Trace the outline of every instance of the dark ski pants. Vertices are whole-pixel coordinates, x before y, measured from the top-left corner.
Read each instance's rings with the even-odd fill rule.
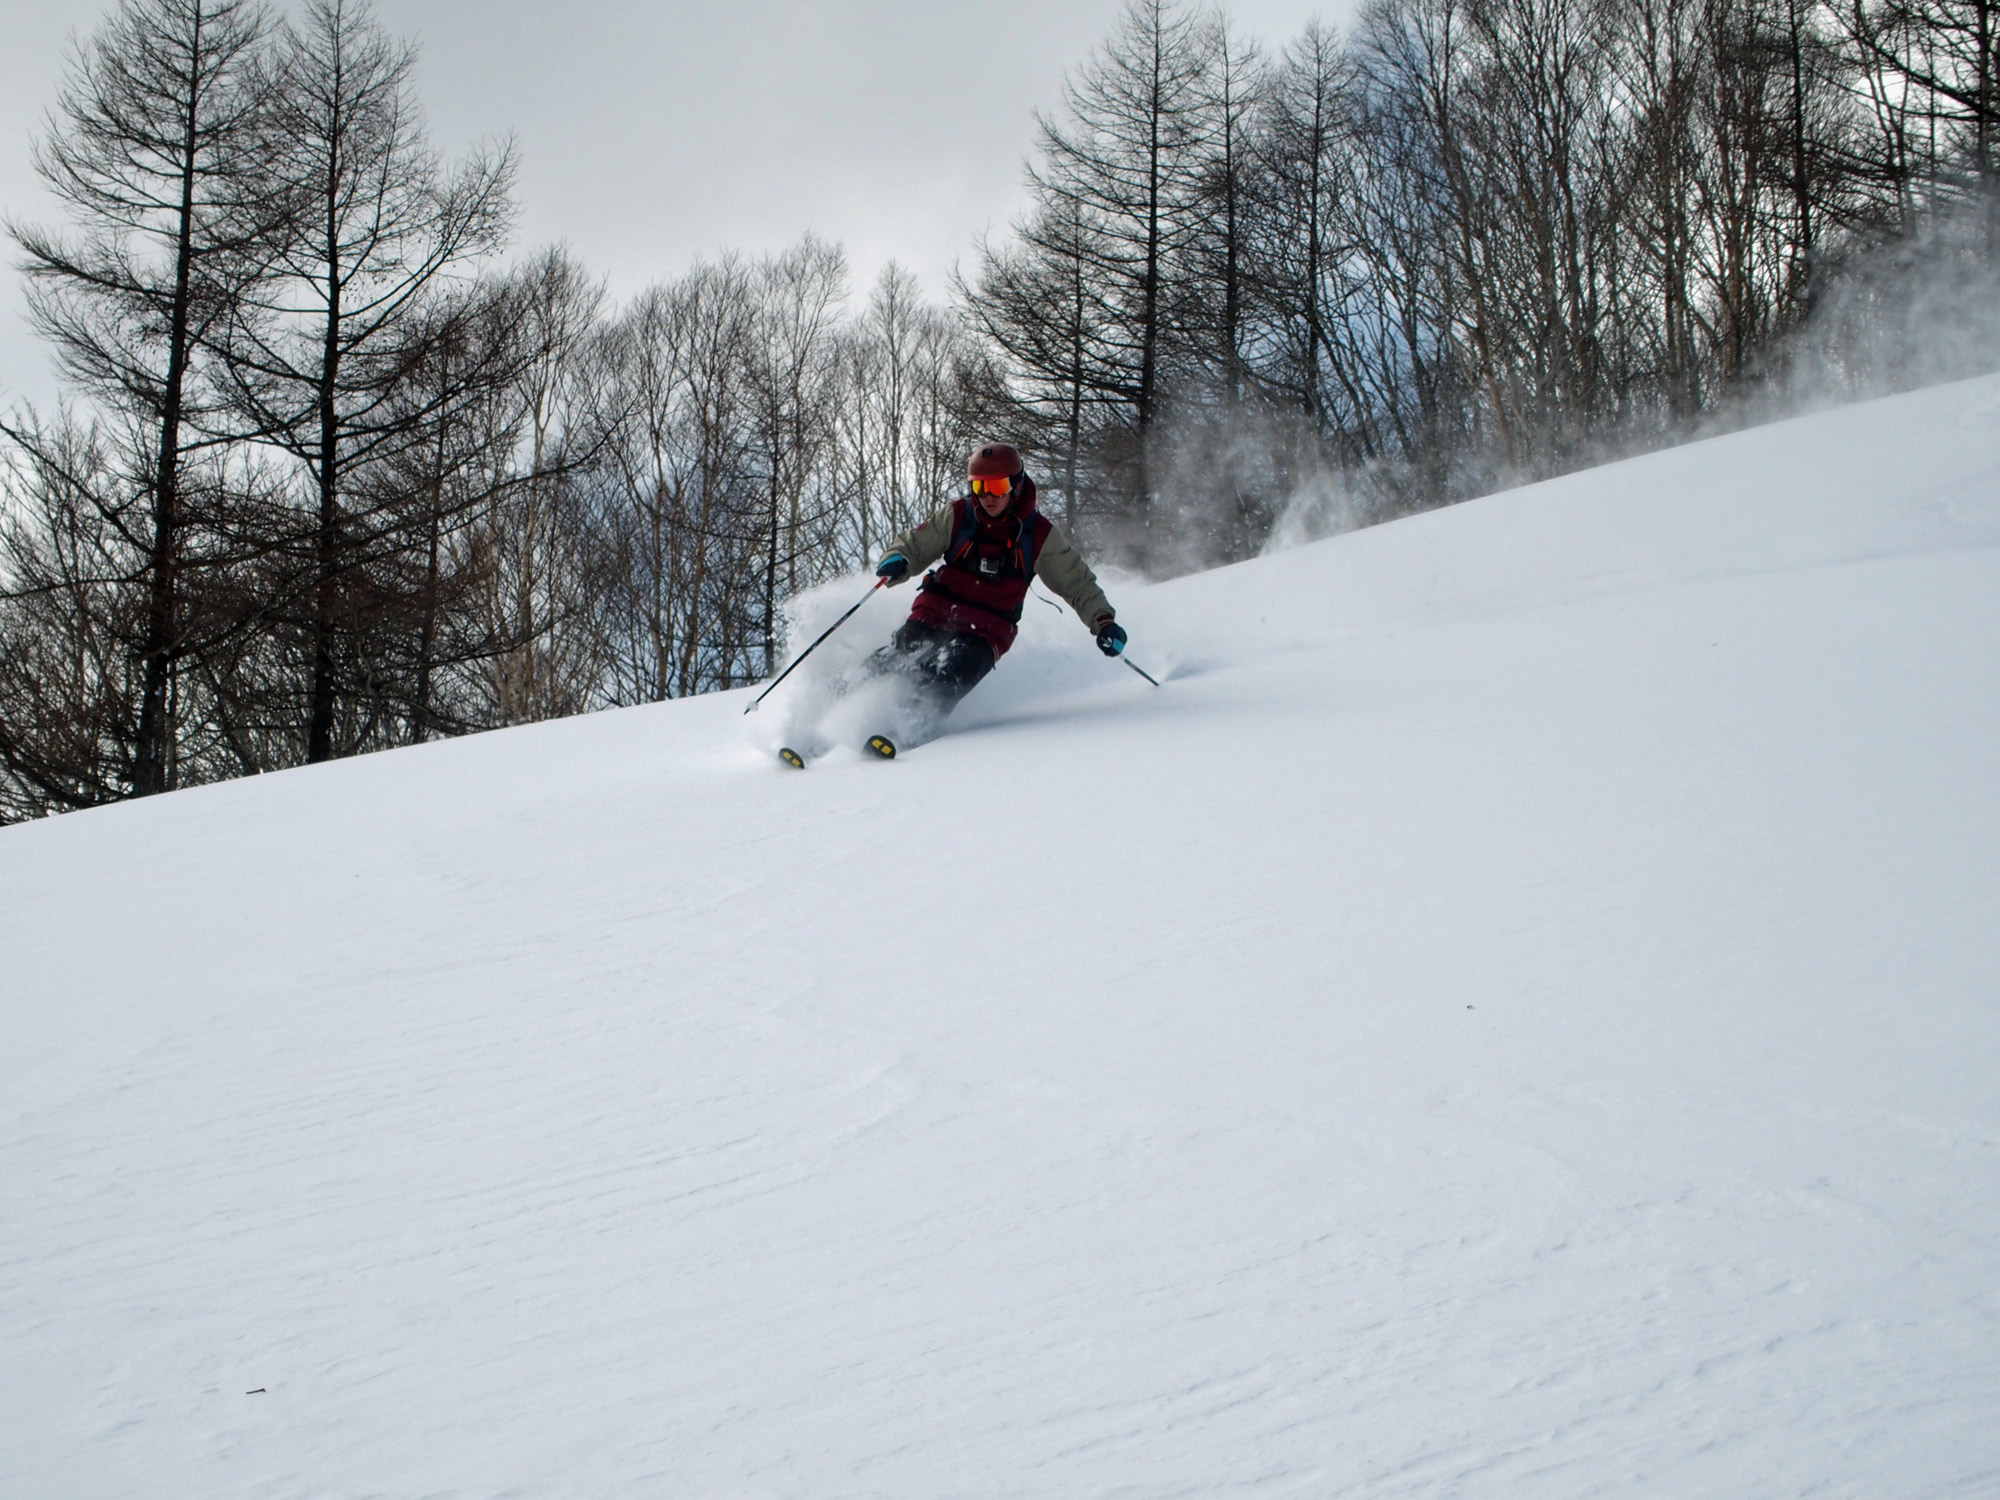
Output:
[[[897,672],[912,678],[927,706],[942,717],[995,667],[995,656],[990,646],[975,633],[951,631],[909,619],[897,630],[890,644],[875,652],[870,665],[877,672]]]

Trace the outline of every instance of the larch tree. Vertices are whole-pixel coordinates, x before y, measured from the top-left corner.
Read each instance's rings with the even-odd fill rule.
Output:
[[[72,217],[69,233],[10,223],[9,232],[21,250],[32,324],[53,345],[60,374],[125,424],[127,461],[112,468],[110,492],[90,491],[109,529],[126,543],[132,574],[102,582],[142,589],[129,648],[138,661],[136,722],[131,731],[130,789],[139,796],[173,785],[172,681],[177,664],[204,628],[191,612],[189,569],[210,560],[195,555],[194,532],[214,534],[222,518],[194,503],[194,468],[217,441],[203,375],[204,352],[263,272],[255,248],[281,210],[270,189],[269,150],[273,98],[264,64],[269,14],[254,0],[125,0],[76,57],[34,161],[40,177]],[[29,450],[42,449],[40,428],[14,423],[7,435]],[[43,468],[57,456],[37,450]]]
[[[1096,349],[1092,384],[1116,397],[1123,408],[1128,501],[1144,524],[1155,487],[1148,451],[1183,340],[1176,292],[1206,220],[1203,192],[1210,152],[1204,134],[1205,53],[1201,17],[1167,0],[1131,0],[1109,40],[1066,86],[1062,116],[1042,118],[1039,160],[1030,170],[1031,190],[1058,235],[1074,217],[1084,222],[1071,242],[1085,257],[1079,268],[1095,311]]]
[[[274,276],[233,322],[227,367],[235,399],[251,430],[299,463],[308,489],[293,609],[306,651],[305,759],[316,763],[338,754],[344,646],[351,646],[368,610],[363,571],[385,518],[346,501],[349,473],[421,439],[426,408],[401,399],[400,383],[421,363],[423,333],[434,326],[426,300],[448,293],[501,246],[511,220],[512,146],[480,153],[447,170],[429,143],[413,87],[414,51],[386,36],[369,7],[358,0],[309,0],[299,21],[282,29],[279,50],[274,178],[287,196],[289,216],[265,245]]]

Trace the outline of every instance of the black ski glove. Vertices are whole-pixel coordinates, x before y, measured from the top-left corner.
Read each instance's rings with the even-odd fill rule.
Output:
[[[893,585],[906,576],[909,570],[909,562],[899,553],[890,553],[881,560],[875,571],[878,576]]]
[[[1121,653],[1128,639],[1127,632],[1113,620],[1106,619],[1099,623],[1096,632],[1096,640],[1099,650],[1108,657],[1116,657]]]

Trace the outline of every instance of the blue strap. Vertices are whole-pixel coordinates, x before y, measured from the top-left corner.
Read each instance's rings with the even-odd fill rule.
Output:
[[[947,556],[948,560],[957,561],[976,539],[977,525],[972,502],[966,499],[960,499],[954,502],[955,520],[953,533]]]
[[[1032,583],[1040,544],[1046,533],[1046,521],[1037,511],[1031,511],[1021,518],[1019,540],[1018,544],[1022,559],[1024,576]]]

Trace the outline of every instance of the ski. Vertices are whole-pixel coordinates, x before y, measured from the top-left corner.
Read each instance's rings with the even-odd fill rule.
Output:
[[[864,743],[866,751],[876,757],[885,760],[894,759],[898,753],[894,742],[882,735],[873,735]],[[794,748],[786,746],[777,749],[777,756],[786,765],[795,769],[804,770],[808,765],[807,757]]]

